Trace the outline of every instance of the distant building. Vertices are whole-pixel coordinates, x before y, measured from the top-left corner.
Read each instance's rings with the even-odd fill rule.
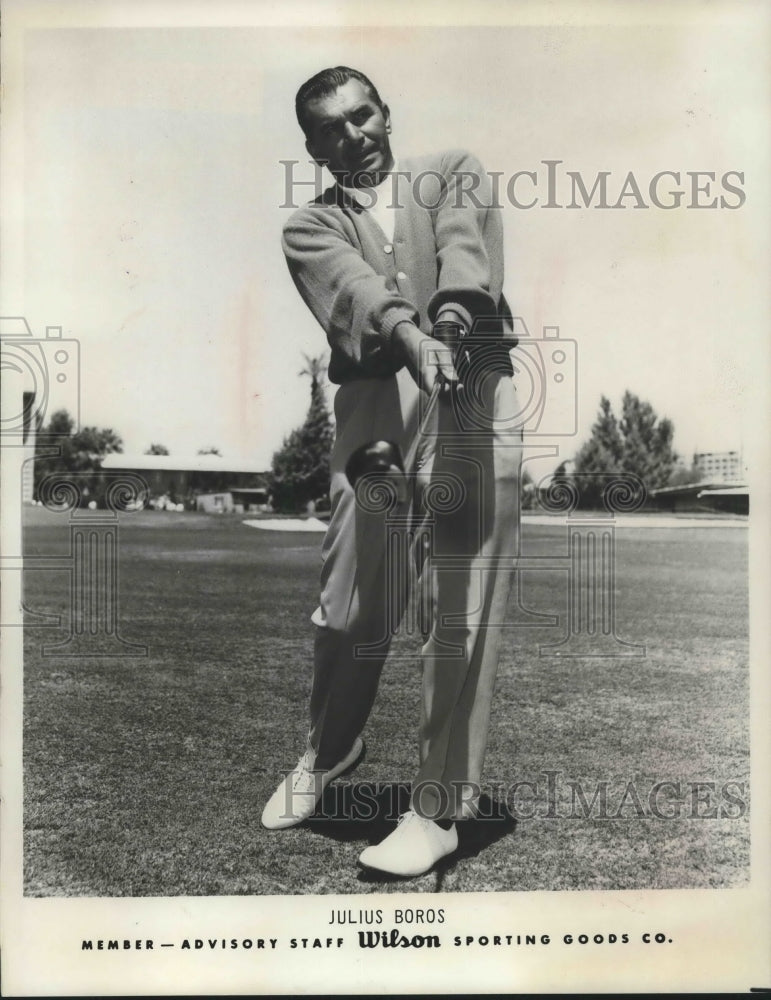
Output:
[[[650,490],[646,509],[682,513],[693,513],[711,511],[745,515],[749,513],[749,489],[745,484],[726,487],[719,483],[705,484],[704,482]]]
[[[103,470],[132,472],[140,476],[147,485],[147,501],[162,497],[174,504],[184,504],[185,508],[222,512],[265,509],[269,502],[267,472],[252,462],[240,460],[234,461],[213,454],[189,456],[155,455],[112,453],[104,457],[101,466]]]
[[[678,513],[697,513],[718,512],[737,515],[747,515],[749,511],[748,471],[743,462],[740,450],[723,452],[698,452],[694,454],[692,468],[698,477],[698,482],[681,481],[674,485],[648,490],[644,508],[649,511],[657,510]],[[575,462],[564,462],[564,474],[569,478],[575,469]],[[681,460],[674,473],[684,473],[692,471]],[[548,480],[539,484],[538,492],[543,497]]]
[[[650,505],[654,508],[673,511],[693,512],[706,510],[745,515],[749,513],[748,471],[738,450],[721,452],[696,452],[693,456],[693,467],[699,475],[699,482],[667,487],[650,492]]]
[[[697,495],[697,499],[715,510],[727,513],[749,515],[749,488],[744,485],[727,487],[708,489],[704,490]]]
[[[228,492],[222,493],[207,493],[198,494],[196,498],[196,510],[208,513],[229,513],[234,512],[235,508],[232,493]]]
[[[701,480],[705,482],[736,483],[745,481],[746,473],[740,451],[726,451],[724,452],[696,452],[693,457],[693,464],[700,473]]]

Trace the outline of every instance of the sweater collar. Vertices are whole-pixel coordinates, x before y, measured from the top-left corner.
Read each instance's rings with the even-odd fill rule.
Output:
[[[391,170],[380,183],[372,188],[360,189],[344,186],[336,182],[325,194],[330,194],[332,202],[342,207],[348,207],[358,212],[367,210],[371,205],[371,201],[366,192],[375,190],[378,199],[387,194],[387,185],[393,184],[392,175],[399,171],[399,162],[394,156],[394,163]]]

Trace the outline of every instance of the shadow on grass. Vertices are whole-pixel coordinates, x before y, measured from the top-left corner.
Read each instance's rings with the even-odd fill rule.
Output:
[[[409,809],[411,788],[409,784],[396,782],[380,784],[362,783],[338,783],[326,789],[315,814],[304,825],[310,832],[338,841],[366,840],[369,845],[380,843],[395,827],[400,815]],[[459,846],[455,853],[437,863],[432,872],[437,878],[436,891],[441,891],[444,875],[451,870],[462,860],[475,857],[500,839],[515,832],[516,822],[503,803],[482,794],[479,805],[479,818],[458,823]],[[363,869],[357,876],[358,881],[365,883],[396,883],[404,881],[401,877]]]
[[[309,831],[339,841],[367,840],[375,844],[385,837],[400,815],[409,808],[410,784],[404,783],[338,782],[326,788],[315,813],[305,824]]]

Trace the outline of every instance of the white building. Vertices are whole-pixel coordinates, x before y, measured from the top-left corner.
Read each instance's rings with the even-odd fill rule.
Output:
[[[696,452],[693,457],[693,464],[699,471],[702,481],[709,482],[739,483],[746,481],[747,473],[742,459],[741,452],[735,450],[722,452]]]

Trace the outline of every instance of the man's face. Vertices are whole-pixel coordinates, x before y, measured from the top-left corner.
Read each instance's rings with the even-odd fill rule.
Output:
[[[391,128],[388,108],[379,106],[359,79],[351,79],[330,94],[309,101],[307,106],[308,134],[306,149],[317,162],[328,167],[339,182],[347,186],[368,187],[379,182],[393,165],[389,139]]]

